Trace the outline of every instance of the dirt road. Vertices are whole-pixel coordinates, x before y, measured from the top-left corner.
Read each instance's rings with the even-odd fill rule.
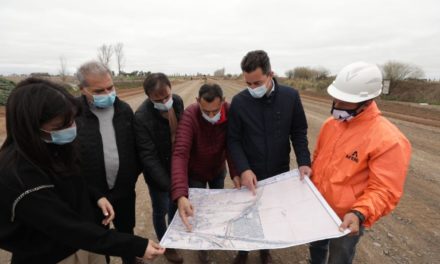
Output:
[[[440,128],[406,121],[399,119],[389,119],[402,130],[412,143],[413,150],[411,164],[402,201],[394,212],[381,220],[371,229],[366,232],[358,247],[355,263],[438,263],[440,259],[440,190],[439,185],[440,177],[439,173],[440,167]],[[316,137],[323,122],[329,115],[330,104],[324,100],[317,100],[308,96],[303,98],[303,102],[309,125],[309,132],[310,150],[314,149]],[[154,238],[151,216],[151,206],[147,188],[142,177],[139,177],[137,185],[137,220],[136,233],[142,236]],[[273,251],[275,263],[306,263],[308,253],[306,245],[297,247]],[[194,102],[198,89],[203,81],[189,81],[174,86],[172,91],[182,96],[186,106]],[[242,89],[243,85],[234,81],[217,81],[224,90],[226,98],[229,102],[233,95]],[[236,252],[209,252],[213,263],[231,263]],[[140,89],[139,94],[133,93],[121,95],[135,110],[145,98]],[[185,259],[185,263],[198,263],[196,252],[188,251],[181,251]],[[252,252],[248,263],[259,263],[258,253]],[[9,256],[3,252],[0,252],[0,263],[6,263]],[[154,263],[168,263],[164,258],[160,256]],[[296,167],[293,155],[290,166]],[[226,186],[229,187],[233,186],[228,178]],[[113,259],[111,263],[120,263],[118,259]],[[0,140],[4,135],[0,134]]]

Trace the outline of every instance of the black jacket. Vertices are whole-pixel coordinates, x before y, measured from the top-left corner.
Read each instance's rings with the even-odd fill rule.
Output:
[[[80,175],[63,176],[51,175],[38,169],[19,156],[18,161],[11,165],[0,168],[0,248],[12,252],[12,263],[57,263],[72,254],[79,249],[83,249],[101,254],[130,257],[143,256],[149,240],[134,236],[109,230],[91,222],[94,220],[92,206],[85,182]]]
[[[143,173],[146,181],[150,187],[155,188],[161,191],[170,191],[171,185],[171,179],[170,175],[171,167],[171,157],[172,153],[170,129],[168,120],[162,117],[159,111],[154,108],[154,104],[147,98],[139,107],[135,114],[135,123],[136,139],[140,161],[143,166]],[[184,109],[184,105],[180,96],[173,94],[173,107],[178,121],[179,121]]]
[[[310,165],[310,153],[308,148],[307,129],[307,123],[300,97],[297,91],[290,87],[279,85],[274,79],[275,85],[275,90],[271,93],[269,97],[265,96],[260,99],[256,99],[251,96],[247,89],[242,91],[233,97],[229,113],[228,140],[228,145],[230,152],[238,173],[240,174],[247,169],[251,169],[256,174],[258,181],[289,170],[290,154],[291,149],[289,139],[292,143],[296,157],[299,166],[306,165]]]
[[[99,120],[90,110],[87,100],[85,96],[78,97],[83,107],[83,112],[81,116],[77,117],[76,121],[78,129],[78,142],[80,147],[81,167],[83,175],[91,188],[96,199],[106,197],[111,202],[124,197],[135,195],[135,184],[141,171],[140,164],[137,158],[133,124],[133,112],[129,105],[118,98],[114,101],[114,110],[113,125],[115,130],[115,134],[119,157],[119,168],[115,184],[113,190],[110,192],[106,179],[106,175],[104,159],[102,138],[100,133]]]

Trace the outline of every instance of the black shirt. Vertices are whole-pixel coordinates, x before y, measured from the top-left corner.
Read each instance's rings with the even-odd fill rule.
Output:
[[[12,263],[57,263],[80,249],[102,254],[128,257],[143,256],[149,240],[127,234],[118,233],[95,224],[89,195],[84,179],[79,175],[62,176],[48,174],[33,165],[19,155],[17,162],[8,166],[4,166],[0,171],[0,248],[12,252]]]

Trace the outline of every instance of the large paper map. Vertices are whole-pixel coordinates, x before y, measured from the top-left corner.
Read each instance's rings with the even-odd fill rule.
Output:
[[[182,222],[177,212],[160,243],[164,247],[197,250],[250,250],[283,248],[302,244],[318,240],[343,236],[348,232],[340,232],[338,228],[341,221],[307,177],[304,181],[300,181],[298,171],[294,170],[258,182],[255,197],[247,188],[214,190],[190,188],[189,193],[189,199],[195,209],[194,217],[189,219],[192,226],[192,232],[188,232]]]

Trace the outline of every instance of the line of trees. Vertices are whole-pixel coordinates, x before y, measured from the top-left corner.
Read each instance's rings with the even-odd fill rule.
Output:
[[[418,66],[413,64],[396,61],[391,60],[380,66],[383,74],[384,79],[388,79],[392,82],[400,80],[411,79],[421,79],[425,77],[423,69]],[[132,76],[147,76],[148,72],[134,71],[129,73],[122,71],[126,61],[124,50],[124,44],[120,42],[113,45],[111,44],[104,44],[99,47],[97,57],[99,61],[109,68],[114,55],[116,59],[117,71],[117,75]],[[288,79],[320,80],[326,79],[330,77],[330,71],[324,67],[320,66],[314,67],[300,66],[286,71],[285,74]],[[60,67],[58,73],[62,81],[66,81],[68,74],[67,59],[63,56],[59,56]],[[225,76],[225,68],[222,68],[214,71],[214,76]]]
[[[120,76],[133,77],[146,77],[150,75],[151,73],[150,71],[144,72],[145,71],[140,71],[134,70],[136,71],[128,72],[120,71],[119,74]]]
[[[328,78],[330,73],[329,70],[321,66],[313,68],[309,67],[305,67],[304,66],[300,67],[297,67],[293,69],[286,71],[285,74],[288,79],[297,79],[316,80],[324,79]]]
[[[400,80],[413,79],[423,79],[425,76],[423,69],[418,66],[414,64],[400,62],[391,60],[380,66],[383,74],[383,79],[388,79],[392,82]],[[285,72],[286,78],[291,79],[319,80],[329,78],[331,73],[325,68],[320,66],[312,68],[313,67],[300,66]]]

